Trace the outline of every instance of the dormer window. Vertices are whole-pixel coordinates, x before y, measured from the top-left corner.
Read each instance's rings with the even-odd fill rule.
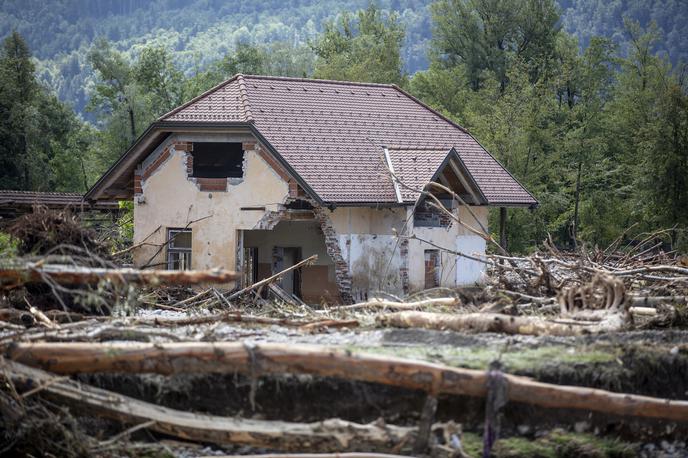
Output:
[[[190,153],[193,157],[192,177],[197,178],[243,178],[243,168],[244,152],[242,148],[242,143],[222,142],[193,142],[193,151]]]

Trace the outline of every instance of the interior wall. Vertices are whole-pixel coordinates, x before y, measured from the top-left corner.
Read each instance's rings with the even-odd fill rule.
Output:
[[[418,238],[430,241],[437,246],[479,257],[485,253],[486,246],[483,239],[473,234],[464,227],[454,222],[449,228],[435,227],[413,227],[412,231]],[[442,251],[440,261],[440,286],[450,287],[471,285],[482,281],[485,269],[485,264]],[[417,240],[409,240],[409,291],[414,292],[424,289],[425,283],[425,273],[424,254],[426,249],[438,249],[430,244]],[[488,228],[488,207],[471,207],[472,211],[483,226]],[[466,208],[460,207],[458,216],[465,223],[479,229],[479,224]]]
[[[406,263],[402,245],[395,235],[395,230],[400,234],[404,227],[406,216],[406,209],[401,207],[383,208],[361,207],[339,207],[330,212],[329,217],[337,233],[340,249],[351,276],[351,292],[355,300],[364,300],[376,291],[382,291],[402,296],[404,292],[402,272]]]
[[[317,222],[313,221],[281,221],[271,230],[249,230],[243,232],[243,244],[245,248],[258,247],[258,280],[263,279],[273,274],[273,253],[274,247],[301,247],[301,258],[305,259],[315,254],[318,255],[318,260],[312,265],[301,268],[302,275],[301,287],[302,299],[308,303],[320,303],[323,299],[329,302],[338,301],[338,290],[335,278],[335,270],[334,263],[327,252],[323,234]]]

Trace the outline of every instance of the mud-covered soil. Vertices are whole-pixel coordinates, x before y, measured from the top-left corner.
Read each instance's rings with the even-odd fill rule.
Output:
[[[280,326],[250,326],[220,323],[210,326],[178,328],[173,332],[181,338],[211,341],[279,342],[329,345],[354,351],[421,359],[461,367],[484,369],[493,360],[500,359],[505,371],[553,383],[585,386],[676,399],[688,399],[688,331],[640,331],[596,336],[564,337],[507,336],[495,334],[468,334],[418,329],[346,329],[314,334]],[[382,418],[389,423],[409,425],[417,424],[424,399],[423,393],[381,385],[307,376],[264,376],[257,380],[254,411],[249,402],[252,381],[245,376],[230,374],[180,375],[168,377],[153,375],[91,375],[79,377],[85,382],[135,397],[179,409],[222,415],[307,422],[336,417],[358,422],[367,422]],[[504,409],[503,435],[514,440],[505,443],[518,449],[527,445],[517,440],[539,441],[539,451],[521,455],[504,452],[503,456],[544,456],[541,451],[567,436],[558,435],[556,440],[547,435],[559,430],[564,434],[582,434],[586,441],[607,440],[613,445],[620,440],[632,445],[633,454],[558,454],[550,456],[633,456],[643,450],[646,456],[661,456],[667,452],[660,442],[665,440],[666,448],[675,452],[665,456],[683,456],[688,426],[659,421],[625,419],[581,411],[548,409],[512,403]],[[454,396],[439,398],[437,421],[455,420],[479,441],[484,419],[484,402],[480,399]]]

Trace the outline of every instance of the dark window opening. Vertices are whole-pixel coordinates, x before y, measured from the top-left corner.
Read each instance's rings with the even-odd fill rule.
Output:
[[[433,199],[428,199],[421,202],[416,208],[414,214],[414,227],[449,227],[452,223],[452,218],[444,212],[435,207],[436,203]],[[454,203],[452,199],[438,196],[440,202],[445,209],[451,212],[454,210]]]
[[[167,265],[168,270],[187,270],[191,269],[192,239],[192,233],[190,229],[168,229]]]
[[[299,199],[293,201],[286,204],[286,208],[290,209],[301,210],[312,210],[313,208],[312,204],[307,201]]]
[[[243,165],[244,153],[241,143],[213,142],[194,142],[192,155],[193,157],[193,177],[204,178],[241,178],[243,175]]]

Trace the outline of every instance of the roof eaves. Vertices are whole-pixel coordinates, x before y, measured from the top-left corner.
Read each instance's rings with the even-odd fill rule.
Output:
[[[165,133],[171,133],[183,128],[197,128],[224,129],[236,127],[249,127],[249,123],[243,122],[208,122],[186,121],[157,121],[152,123],[118,159],[91,187],[84,196],[84,200],[93,200],[98,198],[97,194],[106,183],[112,178],[112,174],[129,159],[135,154],[145,140],[156,132]]]
[[[479,193],[482,200],[481,204],[489,204],[489,200],[485,195],[468,168],[466,166],[455,147],[453,146],[448,155],[448,160],[451,160],[452,155],[457,160],[462,169],[461,171],[464,172],[469,183],[473,188],[478,190]]]

